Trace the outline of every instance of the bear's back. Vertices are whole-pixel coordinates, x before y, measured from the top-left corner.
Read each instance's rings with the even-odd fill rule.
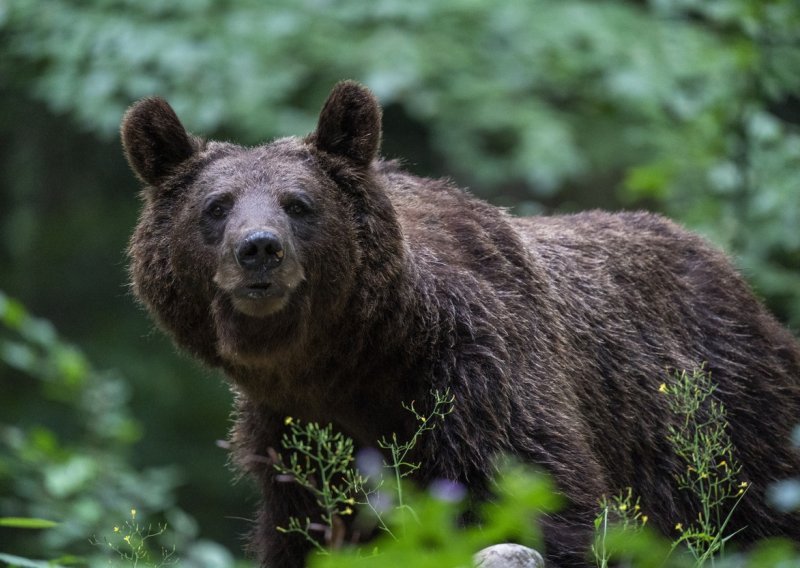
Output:
[[[539,380],[556,381],[571,390],[590,433],[595,455],[615,487],[653,485],[659,479],[677,474],[664,429],[672,420],[659,388],[671,372],[705,367],[718,387],[717,393],[734,427],[731,434],[744,466],[743,478],[757,482],[762,492],[767,483],[758,464],[771,461],[769,477],[789,476],[800,467],[796,458],[762,456],[755,440],[786,439],[800,412],[800,350],[795,339],[761,306],[726,255],[697,235],[660,216],[642,212],[609,213],[597,211],[561,216],[514,217],[445,183],[394,173],[386,177],[392,182],[389,191],[416,266],[442,283],[481,287],[482,293],[505,304],[504,322],[534,321],[547,313],[548,327],[557,329],[560,343],[551,353],[547,359],[529,334],[528,364],[508,361],[520,372],[516,379],[527,392],[535,392]],[[667,490],[650,493],[658,508],[674,508],[673,495]],[[757,526],[767,521],[754,514],[751,522]],[[752,532],[769,533],[766,524]],[[548,376],[533,376],[545,369]]]

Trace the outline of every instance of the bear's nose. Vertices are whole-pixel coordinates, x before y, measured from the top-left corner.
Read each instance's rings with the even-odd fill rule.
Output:
[[[235,250],[235,256],[238,263],[241,267],[247,270],[270,269],[277,267],[281,262],[284,256],[284,251],[280,239],[273,232],[260,230],[249,233],[241,240]]]

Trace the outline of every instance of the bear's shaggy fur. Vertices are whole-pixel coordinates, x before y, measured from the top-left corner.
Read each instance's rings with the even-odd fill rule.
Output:
[[[716,395],[727,409],[737,456],[752,487],[738,507],[730,529],[747,541],[769,534],[800,538],[800,518],[771,511],[763,499],[769,483],[800,474],[800,458],[788,443],[792,426],[800,420],[800,348],[797,341],[764,310],[724,255],[672,222],[648,213],[587,213],[559,217],[514,218],[443,181],[417,178],[378,158],[382,112],[371,92],[354,82],[337,84],[320,114],[317,130],[305,138],[285,138],[252,149],[189,136],[168,104],[156,98],[141,100],[125,114],[121,136],[130,165],[144,184],[144,207],[129,249],[134,293],[181,348],[226,373],[236,394],[236,422],[232,436],[237,464],[256,478],[264,498],[251,546],[264,566],[301,566],[307,548],[302,539],[277,532],[290,516],[315,516],[311,498],[295,485],[277,482],[266,456],[269,447],[278,447],[286,416],[332,424],[364,447],[395,431],[402,440],[415,427],[402,402],[430,403],[432,388],[455,394],[455,409],[437,429],[422,438],[415,457],[421,462],[420,483],[440,477],[465,483],[479,498],[488,496],[495,455],[507,452],[549,471],[569,501],[566,510],[545,522],[546,556],[550,566],[584,566],[591,523],[601,497],[630,485],[655,526],[669,535],[676,522],[694,518],[695,506],[673,479],[682,467],[665,438],[670,416],[659,388],[668,371],[706,366],[718,388]]]

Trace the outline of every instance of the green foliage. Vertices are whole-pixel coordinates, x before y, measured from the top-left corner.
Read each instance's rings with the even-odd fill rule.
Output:
[[[167,530],[166,525],[161,525],[154,529],[150,526],[143,527],[137,519],[137,509],[131,509],[129,518],[120,526],[113,526],[113,540],[106,538],[103,543],[116,553],[126,566],[137,567],[140,563],[155,568],[171,565],[177,563],[173,557],[175,550],[165,548],[161,546],[156,554],[152,549],[151,541],[164,534]]]
[[[436,391],[431,392],[434,402],[432,410],[426,415],[420,414],[415,408],[413,403],[402,406],[413,415],[418,425],[411,437],[408,441],[402,442],[397,439],[396,433],[392,433],[391,440],[384,438],[378,441],[378,446],[389,454],[390,458],[385,468],[391,473],[393,479],[388,485],[396,496],[396,506],[400,509],[405,508],[403,485],[402,480],[417,471],[421,467],[419,463],[409,461],[409,455],[416,446],[420,437],[425,433],[431,431],[453,410],[454,398],[448,390],[443,393]],[[372,493],[383,490],[388,486],[385,478],[377,481],[373,480]],[[379,512],[373,506],[373,511],[377,516],[381,524],[385,527]]]
[[[677,526],[680,536],[676,544],[685,543],[697,561],[697,566],[702,566],[717,554],[723,554],[726,541],[732,536],[724,532],[733,509],[748,489],[748,482],[737,480],[742,467],[733,457],[733,446],[728,433],[729,426],[724,406],[713,397],[716,386],[712,381],[709,373],[700,367],[689,373],[685,371],[676,374],[671,382],[662,385],[660,390],[667,397],[670,410],[679,420],[678,424],[669,426],[668,439],[677,456],[685,465],[685,469],[676,480],[680,489],[687,491],[702,505],[696,519],[692,520],[685,528],[681,525]]]
[[[451,412],[454,399],[448,392],[433,391],[434,404],[430,413],[423,415],[416,410],[413,403],[404,406],[415,418],[419,424],[409,440],[402,443],[393,432],[391,441],[383,438],[377,444],[391,456],[387,464],[380,455],[367,457],[366,469],[372,470],[368,475],[354,468],[354,443],[340,432],[334,432],[332,424],[322,427],[315,423],[300,424],[290,416],[284,420],[290,431],[282,437],[282,448],[288,455],[288,466],[280,456],[274,465],[284,480],[298,483],[313,495],[321,513],[320,522],[310,518],[302,519],[290,517],[288,527],[277,527],[280,532],[301,534],[321,554],[343,547],[346,529],[342,517],[353,515],[355,505],[360,505],[369,510],[372,518],[365,522],[361,519],[362,528],[377,526],[393,538],[397,538],[384,520],[384,509],[392,508],[414,516],[414,511],[405,504],[403,479],[419,469],[420,464],[408,461],[408,456],[424,433],[433,430],[438,422]],[[323,537],[321,542],[315,534]],[[373,463],[375,457],[380,464]]]
[[[773,567],[793,565],[800,560],[800,552],[795,545],[779,540],[762,542],[746,556],[728,553],[725,548],[726,542],[735,535],[726,533],[726,527],[732,513],[748,489],[748,482],[738,482],[737,477],[742,468],[734,458],[725,409],[713,396],[717,386],[703,367],[691,371],[676,372],[669,382],[660,384],[659,391],[668,398],[668,406],[678,422],[668,427],[668,439],[676,455],[686,465],[675,481],[679,488],[688,492],[701,507],[696,518],[683,520],[675,525],[677,536],[672,542],[646,529],[648,517],[641,509],[639,496],[634,496],[630,488],[610,500],[604,499],[595,522],[595,541],[591,550],[599,568],[606,568],[616,562],[639,567],[684,567],[701,568],[707,565],[724,567],[731,566]]]
[[[321,553],[326,553],[328,548],[341,546],[344,535],[344,527],[341,517],[353,514],[354,497],[363,488],[363,479],[353,467],[354,455],[353,441],[339,432],[334,432],[332,424],[322,427],[315,423],[300,424],[291,417],[287,417],[286,422],[291,431],[283,436],[282,447],[288,455],[288,465],[279,460],[274,466],[287,481],[297,483],[312,493],[321,512],[321,522],[307,518],[302,520],[291,516],[288,527],[277,527],[280,532],[301,534]],[[324,536],[324,545],[314,536],[315,532]]]
[[[641,511],[640,498],[633,495],[632,488],[628,487],[625,491],[621,492],[610,499],[604,496],[600,504],[600,512],[594,522],[595,536],[591,551],[599,568],[608,568],[611,559],[615,557],[619,558],[620,554],[627,551],[627,547],[617,550],[609,548],[609,531],[618,531],[625,534],[635,535],[640,533],[642,528],[647,525],[648,517]]]
[[[461,521],[468,506],[466,502],[453,496],[453,492],[441,491],[435,484],[426,492],[416,491],[407,486],[405,507],[392,509],[385,517],[391,532],[384,532],[378,539],[360,547],[346,547],[327,555],[314,555],[309,558],[311,568],[376,567],[392,567],[413,566],[422,568],[459,567],[472,567],[472,557],[478,550],[496,543],[511,541],[541,548],[541,538],[535,521],[540,515],[557,510],[562,503],[549,480],[544,476],[536,474],[521,466],[508,463],[502,469],[495,488],[496,499],[480,508],[481,524],[464,527]]]
[[[126,534],[129,559],[140,561],[145,558],[142,543],[163,535],[173,541],[160,546],[180,545],[182,554],[189,559],[195,550],[208,549],[210,543],[198,540],[194,521],[173,504],[180,476],[174,467],[137,470],[130,465],[128,452],[141,429],[129,412],[127,387],[123,379],[114,373],[96,370],[77,348],[61,340],[49,322],[31,316],[21,304],[0,292],[0,367],[8,388],[24,388],[38,391],[42,407],[18,414],[16,424],[8,414],[0,423],[0,532],[28,528],[27,535],[16,540],[15,554],[48,555],[57,563],[66,563],[78,556],[84,563],[108,565],[108,554],[123,549],[118,546],[94,547],[89,540],[114,543],[120,524],[113,530],[114,521],[135,506],[141,510],[139,521],[121,525],[130,529]],[[170,520],[171,530],[147,531],[145,521],[147,517]],[[220,567],[233,565],[230,554],[214,544],[215,554],[228,558]],[[12,565],[27,566],[6,553],[0,560]],[[9,368],[15,371],[9,380]]]

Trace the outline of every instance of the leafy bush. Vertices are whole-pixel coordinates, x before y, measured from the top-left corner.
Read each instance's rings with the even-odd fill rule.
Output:
[[[0,560],[13,565],[25,565],[10,555],[44,556],[56,563],[74,563],[77,557],[91,564],[104,565],[134,539],[150,536],[159,548],[179,547],[183,566],[232,567],[234,557],[219,545],[199,539],[195,521],[175,505],[175,492],[180,483],[180,473],[174,466],[137,470],[129,464],[131,446],[139,437],[140,427],[128,410],[128,388],[123,378],[114,372],[96,370],[77,348],[61,340],[49,322],[30,316],[21,304],[0,292],[0,360],[5,392],[12,396],[17,389],[35,390],[41,395],[37,407],[18,408],[0,421],[0,519],[3,548],[13,545]],[[159,523],[169,523],[169,531],[159,529]],[[128,521],[132,508],[140,512]],[[120,536],[120,526],[132,529]],[[219,560],[208,563],[202,558]]]

